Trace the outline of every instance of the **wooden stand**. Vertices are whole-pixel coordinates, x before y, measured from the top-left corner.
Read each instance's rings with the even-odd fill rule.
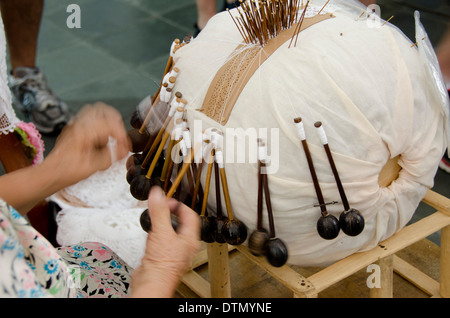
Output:
[[[262,257],[256,257],[250,253],[246,246],[237,246],[237,250],[293,292],[293,297],[317,297],[320,292],[363,269],[372,264],[377,264],[380,269],[380,288],[371,288],[369,296],[386,298],[393,297],[393,275],[394,271],[432,297],[450,297],[450,199],[428,189],[423,202],[438,210],[433,214],[407,226],[369,251],[353,254],[327,267],[316,273],[306,277],[286,265],[278,268],[272,266]],[[189,286],[196,285],[191,289],[202,297],[231,297],[231,291],[228,263],[228,256],[224,244],[208,244],[207,253],[203,251],[197,258],[190,272],[183,278],[183,282]],[[441,229],[440,282],[438,282],[394,254],[423,239]],[[400,169],[394,158],[387,163],[380,176],[379,184],[386,187],[397,177]],[[195,268],[207,262],[210,275],[210,282],[205,281],[202,277],[193,275]]]

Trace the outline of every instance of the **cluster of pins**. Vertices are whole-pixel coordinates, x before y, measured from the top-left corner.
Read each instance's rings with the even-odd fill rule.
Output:
[[[299,23],[295,27],[294,33],[291,39],[290,46],[295,38],[295,45],[310,1],[296,0],[239,0],[240,4],[237,8],[238,15],[234,16],[229,12],[231,17],[244,40],[248,44],[258,44],[262,46],[266,45],[270,39],[277,37],[281,31],[291,28],[295,23]]]
[[[357,236],[363,231],[365,223],[363,217],[359,211],[350,207],[329,147],[327,137],[321,122],[316,122],[314,125],[317,129],[320,139],[325,151],[333,173],[344,208],[344,210],[340,215],[339,220],[334,216],[327,212],[326,206],[315,170],[307,142],[306,141],[306,136],[302,120],[301,118],[295,118],[294,122],[298,136],[301,141],[304,150],[308,165],[314,185],[321,212],[321,216],[317,223],[317,231],[322,238],[330,240],[336,238],[338,235],[340,230],[342,229],[344,233],[350,236]]]
[[[258,142],[258,190],[257,213],[257,227],[252,233],[249,238],[248,246],[252,254],[257,256],[264,255],[269,263],[273,266],[278,267],[283,266],[286,262],[288,258],[288,251],[283,241],[276,237],[274,221],[267,175],[265,170],[267,162],[267,150],[264,142],[259,139]],[[268,232],[263,226],[263,195],[265,199],[267,209],[269,228]]]
[[[203,157],[207,159],[200,163],[195,181],[194,189],[192,196],[191,208],[199,212],[201,219],[201,240],[210,243],[216,242],[219,243],[227,243],[231,245],[240,245],[247,239],[247,228],[245,224],[235,217],[232,210],[227,179],[225,170],[222,147],[223,143],[223,135],[219,130],[213,129],[210,135],[204,134],[203,142],[205,151]],[[213,171],[214,171],[216,206],[216,216],[209,214],[207,210],[207,203],[210,190]],[[200,194],[201,185],[200,181],[203,162],[207,162],[206,176],[203,194],[199,196],[199,202],[202,205],[197,204],[197,195]],[[225,201],[226,213],[226,217],[222,210],[221,198],[222,192]]]

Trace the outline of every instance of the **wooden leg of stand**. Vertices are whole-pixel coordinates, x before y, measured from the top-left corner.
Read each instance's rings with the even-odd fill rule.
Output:
[[[450,298],[450,226],[447,226],[441,229],[441,244],[440,265],[440,292],[441,296],[446,298]]]
[[[207,244],[208,260],[209,275],[210,279],[211,297],[214,298],[230,298],[231,296],[230,276],[229,272],[228,249],[228,244],[211,243]]]
[[[380,268],[380,288],[370,288],[370,298],[393,298],[393,255],[389,255],[381,259],[376,263]]]

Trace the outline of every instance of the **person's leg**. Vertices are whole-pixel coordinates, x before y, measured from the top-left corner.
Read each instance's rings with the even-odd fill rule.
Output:
[[[367,6],[374,4],[376,4],[377,0],[360,0],[361,3]]]
[[[0,0],[0,7],[9,49],[10,57],[10,61],[13,73],[16,67],[35,67],[39,32],[43,9],[44,4],[44,0]]]
[[[70,120],[71,115],[66,104],[57,97],[52,91],[48,85],[45,75],[36,65],[36,61],[40,26],[44,5],[44,0],[0,0],[0,6],[9,52],[11,68],[11,75],[9,81],[14,105],[22,111],[25,116],[25,120],[33,122],[41,133],[50,133],[59,132],[62,127]]]
[[[447,27],[446,31],[436,48],[436,52],[439,62],[441,70],[447,85],[447,89],[450,89],[450,24],[448,24]]]
[[[198,17],[197,18],[197,26],[199,30],[202,30],[206,25],[209,19],[216,14],[216,0],[196,0]]]

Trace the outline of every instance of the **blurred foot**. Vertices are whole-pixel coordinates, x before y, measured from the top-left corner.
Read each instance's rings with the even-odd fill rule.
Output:
[[[13,103],[17,108],[21,110],[24,115],[26,120],[34,123],[41,134],[59,133],[62,128],[68,123],[71,117],[69,113],[67,105],[56,96],[52,92],[42,71],[38,68],[16,67],[14,71],[14,76],[10,75],[9,83],[12,93]]]
[[[441,160],[439,164],[439,168],[444,171],[450,174],[450,160],[448,156],[447,152],[446,152]]]

